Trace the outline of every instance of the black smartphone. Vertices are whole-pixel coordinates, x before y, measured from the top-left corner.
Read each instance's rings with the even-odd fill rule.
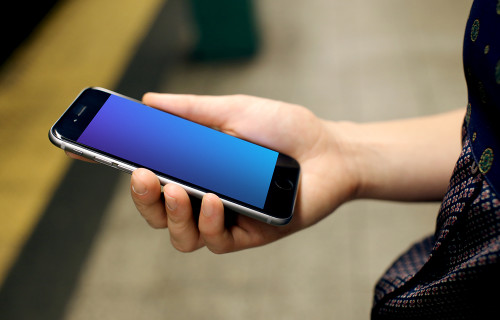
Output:
[[[173,183],[180,185],[191,195],[200,198],[206,193],[213,193],[219,196],[226,208],[273,225],[283,225],[288,223],[292,217],[299,183],[300,167],[297,161],[286,155],[145,105],[135,100],[102,88],[88,88],[83,90],[49,131],[49,138],[54,145],[68,151],[129,173],[138,168],[147,168],[155,173],[162,184]]]

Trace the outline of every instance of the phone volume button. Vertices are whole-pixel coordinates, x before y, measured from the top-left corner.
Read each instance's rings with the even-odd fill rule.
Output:
[[[83,156],[83,152],[82,151],[70,148],[69,150],[68,148],[68,151],[74,154],[79,156]]]
[[[118,163],[116,167],[120,170],[127,173],[131,174],[133,170],[125,166],[119,164]]]
[[[112,164],[111,161],[108,160],[100,157],[99,156],[95,156],[94,159],[96,161],[103,164],[110,165]]]

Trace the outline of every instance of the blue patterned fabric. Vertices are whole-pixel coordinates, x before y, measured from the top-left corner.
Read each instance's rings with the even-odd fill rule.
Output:
[[[500,317],[497,312],[500,301],[500,201],[498,196],[500,188],[500,159],[499,153],[500,130],[500,0],[477,0],[473,3],[466,29],[464,41],[464,69],[467,82],[469,100],[463,127],[463,147],[437,218],[435,233],[412,247],[394,263],[376,285],[372,319],[476,319]]]

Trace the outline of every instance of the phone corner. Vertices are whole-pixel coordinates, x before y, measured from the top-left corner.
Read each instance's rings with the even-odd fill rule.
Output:
[[[286,218],[284,218],[268,217],[266,221],[264,221],[268,224],[276,226],[284,226],[288,225],[291,221],[293,217],[293,215],[290,216]]]
[[[48,132],[48,137],[50,142],[57,147],[64,149],[63,146],[62,140],[58,137],[57,138],[57,134],[55,131],[54,127],[51,127]]]

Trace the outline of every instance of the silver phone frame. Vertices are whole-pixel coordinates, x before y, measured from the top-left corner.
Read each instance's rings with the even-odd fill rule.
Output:
[[[143,104],[142,102],[107,89],[99,87],[89,87],[82,90],[69,106],[49,130],[49,140],[56,146],[66,151],[110,167],[130,174],[139,167],[133,166],[120,160],[94,150],[88,149],[69,141],[65,140],[54,132],[54,127],[85,90],[92,89],[98,90],[115,95]],[[295,208],[296,200],[296,196],[298,192],[300,175],[295,188],[295,192],[292,207],[292,214],[286,218],[279,218],[268,215],[264,213],[241,205],[221,197],[220,198],[224,206],[236,212],[271,225],[282,226],[288,224],[292,218]],[[157,174],[156,174],[162,186],[171,183],[182,187],[190,195],[201,199],[207,193],[205,192],[172,180]]]

